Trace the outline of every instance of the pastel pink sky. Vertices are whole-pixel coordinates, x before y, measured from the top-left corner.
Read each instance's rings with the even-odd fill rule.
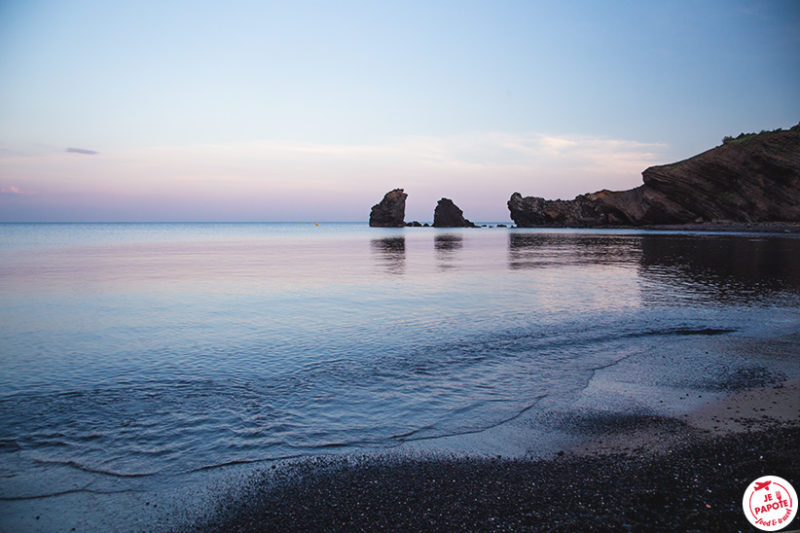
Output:
[[[506,203],[512,193],[562,199],[601,189],[626,189],[639,185],[645,167],[682,160],[719,144],[723,136],[795,125],[800,117],[800,3],[794,0],[728,0],[645,2],[576,0],[572,2],[445,0],[260,2],[237,0],[222,3],[191,0],[112,2],[100,0],[6,0],[0,8],[0,221],[367,221],[370,207],[396,186],[407,190],[407,220],[430,221],[438,198],[450,197],[472,221],[509,221]]]
[[[202,215],[202,220],[300,220],[353,221],[366,220],[371,206],[387,191],[402,186],[408,194],[407,220],[430,221],[438,198],[451,197],[473,220],[504,221],[508,219],[505,203],[514,191],[553,197],[569,197],[600,188],[628,188],[641,184],[640,170],[662,160],[663,144],[574,136],[522,135],[495,133],[443,137],[421,136],[401,138],[381,144],[339,145],[266,141],[117,150],[90,155],[75,152],[38,150],[0,156],[0,176],[6,209],[16,207],[19,218],[75,217],[62,205],[70,207],[87,219],[112,219],[124,213],[124,220],[192,220]]]

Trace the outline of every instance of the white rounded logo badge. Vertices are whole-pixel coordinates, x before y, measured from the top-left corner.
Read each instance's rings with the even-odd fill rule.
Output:
[[[798,506],[797,495],[791,484],[782,478],[769,475],[758,478],[750,484],[744,494],[742,504],[744,513],[751,524],[762,531],[777,531],[786,527],[790,524],[796,515]]]

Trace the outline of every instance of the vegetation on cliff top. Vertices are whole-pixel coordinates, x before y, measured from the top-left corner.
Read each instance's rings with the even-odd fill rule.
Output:
[[[756,136],[759,135],[771,133],[778,133],[784,131],[782,128],[778,128],[774,130],[762,130],[758,133],[753,132],[747,133],[740,133],[737,137],[729,136],[725,136],[722,140],[722,144],[727,144],[738,143]],[[800,130],[800,123],[797,124],[787,131],[795,131]]]

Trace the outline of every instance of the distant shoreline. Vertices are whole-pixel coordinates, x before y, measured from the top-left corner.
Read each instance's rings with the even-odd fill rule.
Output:
[[[800,222],[741,222],[719,221],[711,222],[659,225],[644,225],[640,226],[624,225],[603,225],[586,227],[580,226],[548,225],[526,226],[507,225],[507,229],[519,229],[523,230],[532,229],[588,230],[625,230],[648,231],[673,231],[749,233],[800,233]],[[476,230],[482,227],[498,228],[497,223],[488,223],[478,222]],[[463,228],[436,228],[440,229],[465,229]]]
[[[550,225],[534,226],[523,226],[509,225],[509,229],[559,229],[588,230],[627,230],[650,231],[664,231],[719,232],[742,233],[800,233],[800,222],[738,222],[720,221],[718,222],[688,223],[683,224],[653,225],[632,226],[628,225],[604,225],[587,227]]]
[[[692,231],[754,233],[800,233],[800,222],[728,222],[724,221],[665,225],[645,225],[641,226],[609,225],[587,227],[556,225],[547,225],[524,227],[517,226],[510,222],[476,222],[476,229],[542,229],[577,230],[626,230],[649,231]],[[65,221],[3,221],[0,225],[18,226],[29,225],[33,226],[62,225],[188,225],[256,225],[260,224],[285,225],[359,225],[368,226],[364,221],[322,221],[318,222],[276,221],[158,221],[91,221],[87,222]],[[447,230],[470,229],[474,228],[434,228],[430,226],[417,228],[409,226],[394,228],[375,228],[376,230],[387,229],[426,229]]]
[[[742,232],[765,233],[800,233],[800,222],[705,222],[703,223],[692,223],[672,225],[662,225],[646,226],[641,229],[666,230],[701,231],[724,232]]]

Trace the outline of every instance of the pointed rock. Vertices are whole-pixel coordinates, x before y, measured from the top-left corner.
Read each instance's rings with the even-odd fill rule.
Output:
[[[443,198],[439,200],[435,209],[433,227],[477,227],[473,223],[463,217],[463,211],[454,204],[453,201],[447,198]]]
[[[386,193],[381,202],[373,206],[370,214],[369,225],[372,227],[404,227],[405,201],[407,196],[402,188],[398,188]]]

